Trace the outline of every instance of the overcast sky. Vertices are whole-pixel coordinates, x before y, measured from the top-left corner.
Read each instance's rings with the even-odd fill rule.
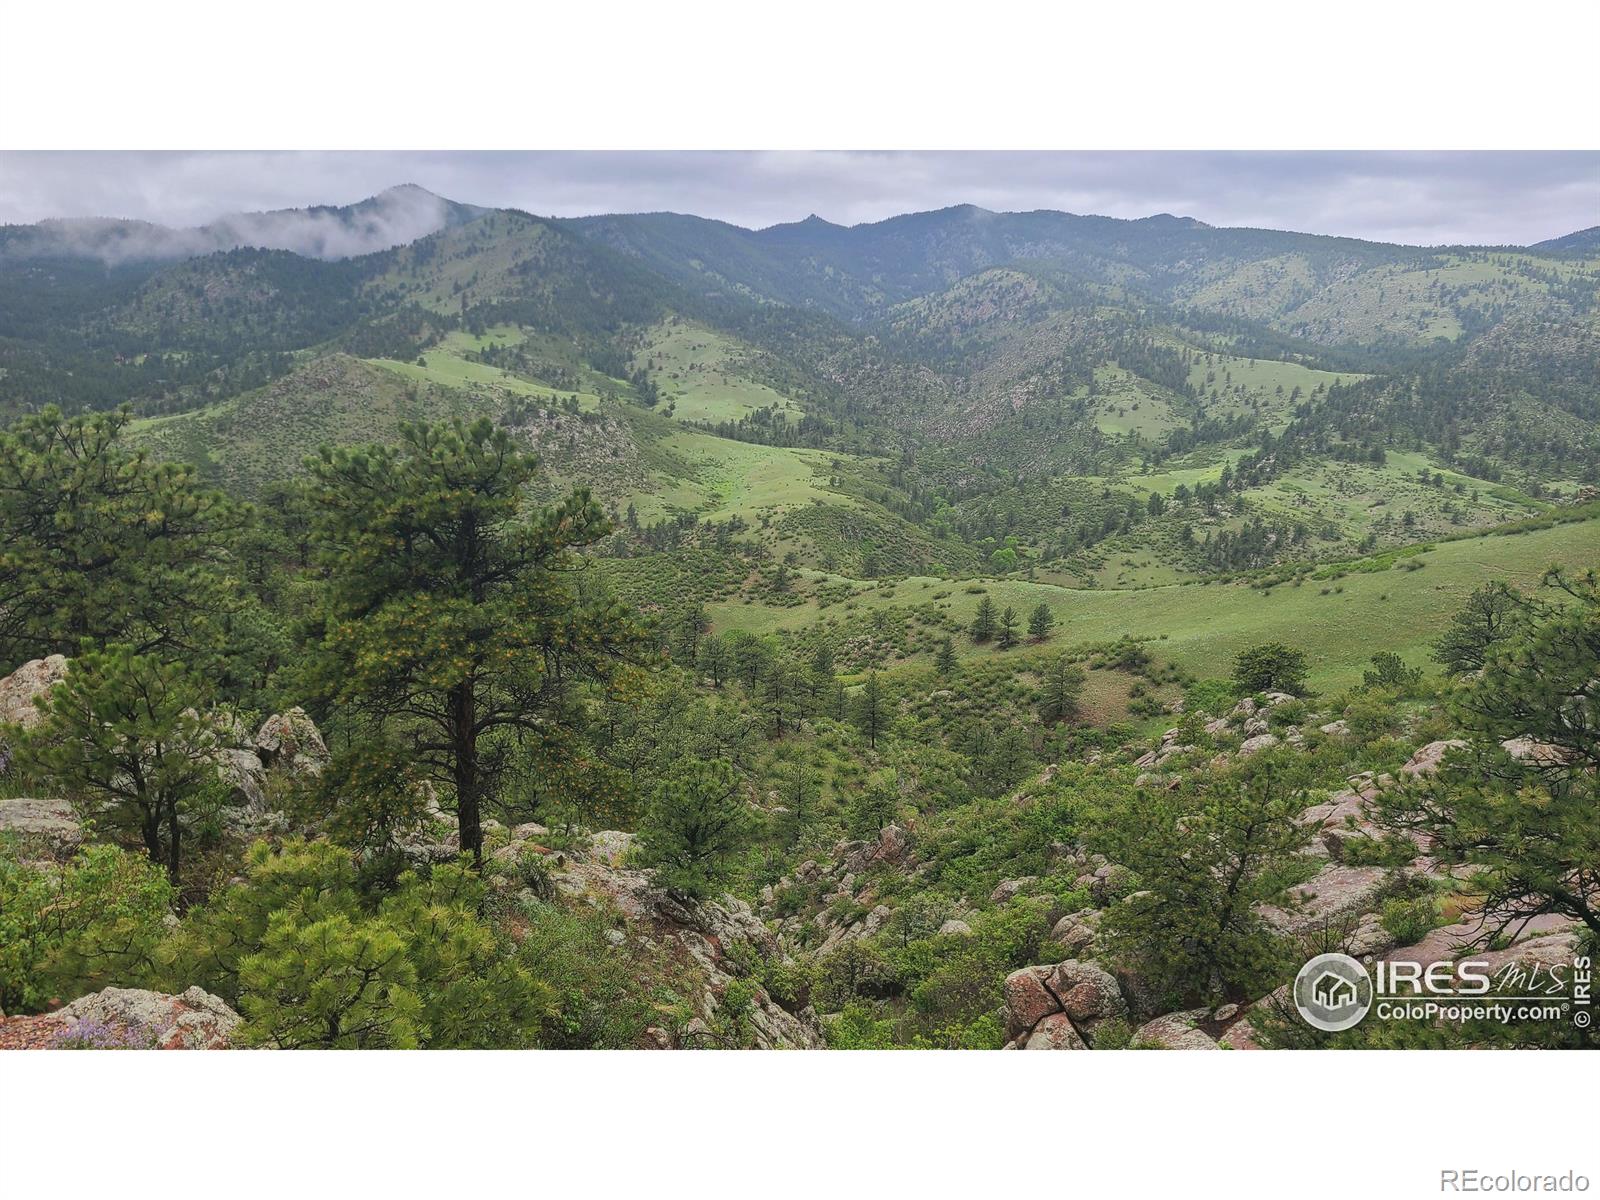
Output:
[[[84,153],[0,153],[0,223],[30,222],[53,216],[115,216],[182,226],[204,223],[225,213],[356,201],[395,184],[413,182],[454,200],[556,215],[670,210],[759,227],[816,215],[849,225],[964,202],[998,210],[1056,209],[1129,218],[1169,211],[1218,225],[1267,227],[1415,244],[1526,244],[1600,223],[1600,153],[1590,152],[890,152],[455,152],[416,153]]]

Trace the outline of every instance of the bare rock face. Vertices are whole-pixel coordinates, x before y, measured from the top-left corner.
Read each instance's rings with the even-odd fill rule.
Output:
[[[1093,961],[1067,960],[1058,964],[1023,967],[1009,975],[1004,982],[1004,1013],[1008,1045],[1013,1048],[1038,1049],[1092,1049],[1095,1030],[1108,1019],[1127,1017],[1129,1009],[1115,978]]]
[[[0,1020],[0,1048],[13,1049],[103,1048],[158,1049],[228,1049],[242,1018],[223,1001],[195,986],[176,996],[137,989],[109,988],[80,998],[54,1013]]]
[[[1279,740],[1276,735],[1267,732],[1258,734],[1245,740],[1239,748],[1238,753],[1241,758],[1249,756],[1277,745]]]
[[[1433,929],[1418,943],[1390,951],[1386,956],[1390,960],[1407,960],[1428,965],[1465,956],[1489,962],[1493,971],[1511,962],[1538,962],[1548,966],[1564,963],[1569,965],[1576,949],[1577,923],[1570,918],[1559,914],[1540,914],[1515,927],[1515,939],[1510,946],[1493,952],[1479,949],[1494,930],[1475,917]]]
[[[36,698],[46,696],[66,675],[70,662],[63,655],[55,654],[42,659],[33,660],[24,664],[0,681],[0,726],[15,725],[27,730],[37,726],[44,715],[35,703]]]
[[[1399,769],[1403,776],[1412,778],[1429,776],[1437,772],[1444,757],[1452,748],[1466,748],[1468,743],[1460,739],[1450,739],[1432,742],[1418,749],[1407,763]]]
[[[228,788],[232,805],[257,810],[266,808],[265,782],[266,772],[259,758],[249,750],[230,748],[220,748],[211,755],[220,780]]]
[[[1353,866],[1330,863],[1311,879],[1294,889],[1296,903],[1290,907],[1264,906],[1259,910],[1264,920],[1280,932],[1293,935],[1303,935],[1355,916],[1373,907],[1382,891],[1386,876],[1384,868]]]
[[[1085,1050],[1089,1048],[1065,1012],[1058,1012],[1046,1016],[1039,1021],[1022,1046],[1027,1050]]]
[[[1013,1041],[1024,1042],[1039,1022],[1048,1015],[1062,1011],[1058,1000],[1044,984],[1052,968],[1048,966],[1029,966],[1014,971],[1004,980],[1003,991],[1007,1034]]]
[[[296,707],[269,717],[254,736],[234,717],[219,717],[216,732],[217,748],[210,754],[220,780],[229,789],[235,823],[247,828],[270,825],[279,816],[270,812],[269,781],[274,774],[297,778],[318,775],[330,757],[319,731],[303,709]]]
[[[0,831],[15,834],[24,849],[48,858],[64,860],[77,850],[83,839],[83,828],[66,800],[18,798],[0,801]]]
[[[1385,832],[1370,819],[1366,805],[1378,794],[1374,787],[1360,791],[1346,790],[1335,794],[1325,803],[1308,808],[1302,816],[1301,821],[1318,829],[1316,843],[1320,844],[1330,857],[1342,861],[1350,844],[1363,839],[1380,839]]]
[[[1377,913],[1365,913],[1345,942],[1344,952],[1358,958],[1381,955],[1393,947],[1395,939],[1383,927]]]
[[[1555,768],[1566,767],[1571,763],[1572,755],[1566,748],[1538,741],[1526,736],[1504,740],[1500,746],[1514,760],[1539,768]]]
[[[1139,1027],[1133,1035],[1132,1045],[1173,1050],[1216,1050],[1220,1048],[1216,1040],[1197,1027],[1199,1022],[1208,1018],[1209,1010],[1197,1009],[1159,1017]]]
[[[1003,880],[994,888],[989,898],[991,903],[997,905],[1003,905],[1008,903],[1026,888],[1037,881],[1037,876],[1026,876],[1021,878]]]
[[[1103,915],[1101,910],[1091,908],[1068,914],[1060,918],[1051,930],[1050,939],[1076,956],[1093,945],[1099,925]]]
[[[1046,980],[1046,985],[1058,1000],[1063,1010],[1081,1032],[1091,1040],[1098,1025],[1111,1018],[1127,1018],[1128,1007],[1115,978],[1097,964],[1089,961],[1068,960],[1056,965]]]
[[[317,773],[329,762],[330,754],[316,726],[302,708],[297,706],[279,714],[269,716],[255,736],[255,748],[264,766],[271,768],[282,767],[297,773]]]

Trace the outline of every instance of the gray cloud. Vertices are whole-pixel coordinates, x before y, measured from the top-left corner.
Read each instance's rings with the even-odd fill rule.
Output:
[[[1168,211],[1220,225],[1269,227],[1417,244],[1525,244],[1600,223],[1600,152],[832,152],[742,152],[0,153],[0,222],[33,222],[49,217],[127,217],[187,228],[214,222],[223,214],[353,202],[407,181],[457,201],[558,215],[672,210],[759,227],[816,214],[845,225],[964,202],[1000,210],[1049,208],[1127,218]],[[333,230],[277,228],[278,245],[309,237],[332,253],[346,253]],[[410,214],[392,226],[396,239],[412,227]],[[268,235],[235,227],[242,237]]]
[[[449,217],[445,200],[418,187],[401,186],[385,190],[353,210],[300,209],[227,214],[199,227],[172,228],[142,220],[131,222],[103,217],[49,218],[39,223],[38,233],[7,249],[15,256],[65,251],[115,264],[136,259],[189,257],[243,246],[288,250],[310,257],[332,259],[351,257],[411,242],[441,228]]]

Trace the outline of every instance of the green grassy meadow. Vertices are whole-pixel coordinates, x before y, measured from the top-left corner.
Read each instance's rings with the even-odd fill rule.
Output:
[[[1076,589],[1018,579],[960,581],[910,577],[890,587],[861,586],[851,597],[856,613],[930,601],[960,625],[970,624],[982,594],[1025,614],[1042,599],[1058,620],[1053,640],[1060,645],[1106,642],[1124,635],[1158,639],[1153,652],[1203,677],[1221,675],[1238,651],[1265,640],[1282,640],[1306,651],[1313,686],[1327,691],[1357,683],[1373,652],[1388,649],[1421,666],[1446,614],[1453,612],[1473,589],[1497,578],[1532,587],[1549,565],[1588,566],[1600,561],[1600,520],[1588,520],[1520,534],[1477,537],[1441,543],[1420,556],[1421,570],[1390,569],[1265,588],[1218,582],[1124,590]],[[707,606],[715,629],[761,632],[803,628],[819,617],[812,603],[778,610],[725,602]],[[957,638],[962,657],[987,657],[1006,653]]]

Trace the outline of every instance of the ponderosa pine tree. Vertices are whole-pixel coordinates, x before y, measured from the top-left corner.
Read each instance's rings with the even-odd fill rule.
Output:
[[[940,676],[947,678],[954,672],[957,660],[953,640],[947,635],[942,641],[936,654],[935,663],[935,669]]]
[[[1055,618],[1047,603],[1041,602],[1031,611],[1028,626],[1029,635],[1037,642],[1042,642],[1048,638],[1055,624]]]
[[[193,467],[155,462],[126,446],[121,437],[132,416],[128,409],[66,417],[52,406],[0,433],[0,673],[19,662],[56,652],[73,655],[85,640],[98,649],[120,642],[141,653],[160,648],[191,652],[214,641],[213,619],[231,603],[221,567],[229,558],[229,546],[248,519],[248,513],[200,484]]]
[[[850,833],[857,838],[871,838],[880,833],[885,826],[893,822],[898,815],[900,800],[897,774],[893,771],[880,771],[873,774],[847,804],[846,821]]]
[[[726,879],[733,855],[743,847],[751,831],[751,818],[737,773],[728,761],[685,759],[674,765],[657,787],[638,833],[643,863],[656,869],[661,880],[671,892],[686,898],[704,899]]]
[[[1445,631],[1434,645],[1433,657],[1450,675],[1461,675],[1482,669],[1490,650],[1510,636],[1530,613],[1529,598],[1505,582],[1495,581],[1481,587],[1472,593],[1465,604],[1451,619]]]
[[[1053,661],[1046,670],[1039,703],[1040,717],[1047,725],[1074,719],[1078,714],[1080,696],[1086,680],[1085,673],[1064,654]]]
[[[1002,649],[1008,649],[1016,645],[1018,638],[1017,632],[1019,621],[1018,615],[1014,607],[1008,605],[1003,611],[1000,618],[999,627],[998,646]]]
[[[1286,948],[1259,915],[1258,906],[1283,902],[1285,890],[1316,869],[1300,852],[1311,836],[1301,821],[1309,772],[1293,752],[1268,752],[1245,761],[1236,771],[1207,778],[1198,793],[1152,789],[1087,796],[1077,817],[1088,847],[1132,873],[1130,894],[1108,910],[1100,935],[1111,958],[1138,972],[1146,985],[1166,1003],[1179,1004],[1221,995],[1236,1000],[1261,993],[1287,966]]]
[[[858,724],[868,740],[869,748],[876,748],[876,742],[889,721],[888,704],[877,672],[869,672],[858,701]]]
[[[186,667],[136,652],[130,645],[113,645],[103,651],[83,649],[65,678],[49,693],[43,721],[16,740],[17,765],[25,776],[46,778],[93,812],[105,811],[111,822],[136,829],[151,860],[165,869],[172,884],[180,880],[183,821],[193,805],[219,789],[215,756],[222,743],[215,724],[198,714],[206,698],[202,683]]]
[[[1307,668],[1304,652],[1274,641],[1249,648],[1237,654],[1232,676],[1235,687],[1242,694],[1270,691],[1279,691],[1298,696],[1305,692]]]
[[[482,419],[471,425],[403,425],[398,447],[327,449],[308,463],[315,480],[318,542],[329,579],[321,664],[328,697],[384,726],[400,729],[424,768],[454,789],[462,849],[482,861],[481,808],[496,773],[479,751],[483,737],[508,733],[556,761],[573,754],[574,685],[585,679],[606,682],[640,647],[637,629],[618,604],[574,588],[575,550],[603,537],[608,525],[598,505],[581,489],[557,505],[524,513],[521,494],[537,470],[536,458],[517,449],[508,434]]]
[[[971,630],[973,640],[980,643],[990,640],[995,634],[997,616],[995,606],[992,600],[986,595],[980,598]]]

